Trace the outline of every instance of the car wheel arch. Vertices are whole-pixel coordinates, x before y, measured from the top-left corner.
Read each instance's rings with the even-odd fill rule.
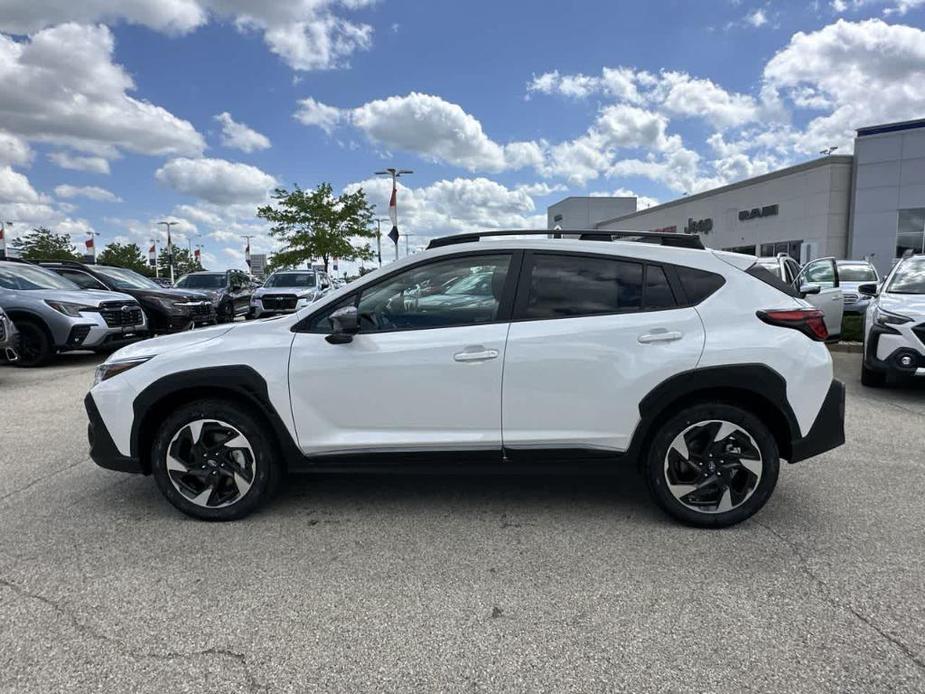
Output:
[[[171,412],[182,406],[199,400],[218,399],[240,406],[267,427],[270,438],[274,441],[284,468],[298,455],[298,449],[292,437],[269,398],[265,381],[258,373],[249,367],[240,366],[206,368],[171,374],[152,383],[138,394],[133,404],[134,414],[130,440],[131,456],[139,460],[144,474],[151,474],[150,448],[158,429]]]
[[[660,427],[678,411],[700,403],[721,403],[737,406],[750,412],[766,423],[776,441],[781,457],[789,460],[792,453],[792,442],[800,437],[799,428],[786,396],[786,382],[776,371],[762,364],[749,364],[697,369],[675,375],[658,385],[639,403],[640,420],[630,445],[631,458],[638,461],[644,460],[649,446]],[[774,403],[784,403],[782,407]]]

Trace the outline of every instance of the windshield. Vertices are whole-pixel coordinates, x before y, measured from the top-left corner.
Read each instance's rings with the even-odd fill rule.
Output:
[[[16,290],[39,290],[44,289],[79,290],[78,286],[69,280],[55,273],[40,267],[25,264],[21,265],[0,265],[0,288]]]
[[[901,294],[925,294],[925,257],[918,257],[903,261],[896,270],[888,287],[886,292]]]
[[[873,267],[865,263],[860,263],[856,264],[838,264],[839,281],[850,282],[878,282],[878,277]]]
[[[95,270],[110,280],[113,285],[118,289],[161,289],[161,287],[151,280],[132,270],[122,268],[102,266],[98,266]]]
[[[177,281],[175,286],[180,288],[193,289],[220,289],[225,287],[226,279],[224,273],[216,273],[214,274],[193,274],[184,276]]]
[[[282,273],[275,273],[268,278],[263,286],[266,287],[315,287],[315,277],[313,273],[280,272]]]

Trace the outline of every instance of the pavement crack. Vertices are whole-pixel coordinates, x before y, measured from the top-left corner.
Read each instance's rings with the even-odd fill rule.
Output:
[[[819,588],[824,600],[832,606],[850,614],[896,648],[925,675],[925,660],[917,654],[899,638],[889,633],[848,603],[839,599],[825,581],[816,574],[810,567],[809,562],[796,544],[772,527],[758,520],[752,519],[755,524],[765,529],[784,545],[796,557],[799,569],[805,575]]]
[[[53,471],[47,474],[34,479],[23,486],[19,488],[0,496],[0,502],[4,501],[14,496],[18,495],[39,484],[47,480],[65,472],[79,465],[83,464],[86,460],[79,460],[64,467]]]
[[[66,620],[78,634],[102,641],[114,647],[125,655],[136,660],[145,659],[164,661],[186,660],[199,657],[214,656],[226,657],[235,661],[240,665],[247,684],[248,691],[254,694],[267,691],[267,687],[258,682],[251,671],[245,654],[228,648],[212,646],[201,650],[152,652],[136,649],[113,637],[80,621],[76,616],[56,601],[27,589],[0,576],[0,586],[8,588],[17,596],[42,603]]]

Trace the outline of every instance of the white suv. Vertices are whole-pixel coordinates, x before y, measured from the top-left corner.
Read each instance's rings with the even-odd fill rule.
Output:
[[[605,470],[624,462],[639,464],[657,504],[680,521],[711,528],[737,523],[761,509],[776,485],[780,459],[796,462],[843,444],[844,386],[834,379],[821,312],[780,290],[753,257],[677,246],[700,246],[698,237],[632,233],[634,238],[657,243],[607,242],[625,232],[592,232],[577,239],[535,238],[537,231],[461,235],[433,241],[430,249],[368,275],[292,315],[153,339],[119,351],[102,365],[86,401],[90,422],[91,456],[101,467],[153,475],[163,493],[179,510],[201,519],[226,520],[242,517],[267,499],[286,471],[417,469],[422,470]]]
[[[862,372],[862,381],[864,385],[875,387],[886,385],[888,381],[925,379],[925,255],[906,257],[896,264],[883,283],[881,290],[876,283],[861,284],[858,288],[860,294],[875,297],[866,312]]]

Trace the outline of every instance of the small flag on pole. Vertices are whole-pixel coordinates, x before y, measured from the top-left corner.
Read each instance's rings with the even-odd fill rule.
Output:
[[[251,255],[250,238],[248,237],[246,238],[245,257],[245,261],[249,269],[251,268]]]
[[[156,245],[154,241],[152,241],[148,251],[148,255],[149,263],[151,267],[155,267],[157,262],[156,251]]]
[[[194,259],[197,265],[201,265],[201,252],[199,248],[194,249]]]
[[[388,236],[397,246],[399,238],[399,233],[397,225],[397,186],[393,177],[393,187],[389,204],[388,213],[390,220],[392,224],[392,228],[388,235]]]
[[[94,239],[92,236],[85,240],[85,245],[88,252],[88,253],[92,253],[94,249]]]

